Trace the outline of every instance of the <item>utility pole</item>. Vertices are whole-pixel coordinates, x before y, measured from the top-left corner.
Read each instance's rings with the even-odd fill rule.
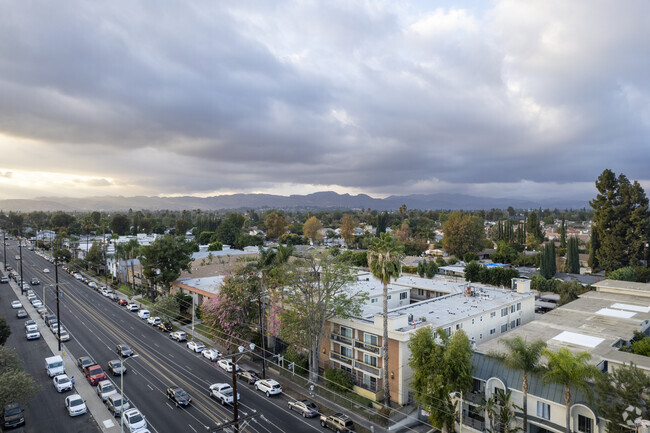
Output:
[[[58,326],[58,349],[61,353],[61,340],[60,335],[61,331],[62,323],[60,315],[59,293],[58,270],[58,259],[56,256],[54,261],[55,269],[55,282],[56,298],[56,302]]]
[[[6,271],[7,264],[6,245],[6,230],[7,229],[3,230],[3,239],[2,237],[3,244],[3,248],[4,266],[4,270]]]
[[[260,321],[261,336],[262,356],[262,379],[266,379],[266,358],[265,337],[265,332],[264,328],[265,318],[265,312],[262,303],[262,298],[261,300],[262,293],[260,293],[260,297],[258,298],[258,302]]]
[[[24,283],[23,270],[22,261],[23,263],[22,256],[22,238],[19,238],[19,242],[20,260],[20,272],[21,276],[20,280],[21,280],[20,286],[21,290],[21,294],[25,293],[24,292]]]
[[[192,332],[192,340],[194,340],[194,336],[195,320],[195,297],[193,294],[192,299],[192,324],[191,328]]]

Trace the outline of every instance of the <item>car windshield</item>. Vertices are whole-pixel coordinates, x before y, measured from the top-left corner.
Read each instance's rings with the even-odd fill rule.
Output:
[[[102,369],[100,368],[95,368],[90,370],[90,375],[97,375],[102,373]]]
[[[113,361],[112,364],[113,368],[120,368],[122,366],[120,361]]]
[[[57,361],[59,362],[54,362],[50,364],[50,367],[53,368],[61,367],[63,365],[62,361]]]
[[[15,407],[10,408],[6,410],[5,411],[5,416],[12,416],[21,413],[21,408],[17,406]]]
[[[102,389],[102,390],[104,393],[116,390],[112,384],[106,384]]]
[[[187,394],[184,390],[180,389],[176,389],[178,390],[174,390],[175,395],[179,398],[187,398]]]
[[[83,401],[80,399],[74,399],[76,400],[71,400],[70,405],[71,407],[75,407],[78,406],[83,405]]]
[[[141,415],[139,414],[135,414],[130,417],[130,422],[131,424],[135,424],[141,422],[143,419]]]
[[[305,402],[305,404],[306,408],[311,410],[315,410],[316,408],[315,404],[314,404],[311,402]]]
[[[66,377],[62,378],[61,377],[58,381],[59,384],[64,384],[70,382],[70,379]]]

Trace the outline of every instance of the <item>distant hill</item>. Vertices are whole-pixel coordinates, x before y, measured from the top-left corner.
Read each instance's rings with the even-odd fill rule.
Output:
[[[384,199],[374,198],[364,194],[354,195],[326,191],[305,195],[296,195],[286,196],[267,194],[238,194],[214,196],[205,198],[185,196],[181,197],[159,197],[137,196],[132,197],[110,196],[77,198],[61,197],[48,197],[33,199],[20,199],[0,200],[0,211],[46,211],[84,212],[98,210],[109,212],[132,210],[180,210],[191,209],[214,210],[273,209],[305,209],[356,209],[367,208],[379,210],[397,210],[401,205],[405,205],[410,209],[433,210],[456,210],[505,209],[510,206],[516,209],[556,208],[561,209],[579,209],[590,206],[587,201],[575,200],[556,200],[550,199],[539,201],[503,198],[478,197],[459,194],[421,194],[402,196],[390,196]]]

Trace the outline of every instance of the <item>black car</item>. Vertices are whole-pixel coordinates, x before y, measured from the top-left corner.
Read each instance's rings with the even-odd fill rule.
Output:
[[[170,386],[172,387],[167,388],[167,397],[174,402],[176,406],[187,406],[191,403],[191,398],[182,388],[174,386]]]
[[[95,365],[95,361],[91,358],[87,356],[84,356],[77,359],[77,363],[80,369],[82,370],[86,367],[88,366]]]
[[[18,403],[11,403],[4,406],[3,419],[3,427],[6,429],[17,427],[25,424],[24,411]]]
[[[241,380],[245,380],[247,383],[252,385],[260,379],[258,375],[255,371],[251,370],[242,370],[237,373],[237,375],[240,379]]]
[[[157,325],[163,332],[171,332],[173,329],[173,327],[171,323],[169,322],[161,322],[161,323]]]
[[[133,355],[133,351],[132,350],[128,345],[122,344],[118,344],[116,348],[117,353],[124,358],[129,357]]]
[[[31,284],[34,285],[40,285],[40,280],[37,278],[32,278],[31,280]]]

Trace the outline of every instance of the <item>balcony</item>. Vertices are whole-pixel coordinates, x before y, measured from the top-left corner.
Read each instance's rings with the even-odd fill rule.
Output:
[[[354,340],[354,344],[355,348],[370,352],[377,355],[381,356],[382,351],[380,346],[373,345],[360,340]]]
[[[381,375],[382,369],[362,362],[358,360],[354,360],[354,366],[355,368],[371,374],[380,377]]]
[[[350,358],[337,352],[331,351],[330,354],[330,359],[335,360],[342,363],[350,365],[352,365],[353,361],[352,358]]]
[[[471,393],[467,393],[465,397],[468,402],[473,403],[478,405],[482,405],[483,404],[485,399],[484,394],[483,392],[469,392]]]
[[[350,345],[350,347],[353,343],[351,338],[332,332],[331,335],[331,340],[338,342],[342,344]]]

